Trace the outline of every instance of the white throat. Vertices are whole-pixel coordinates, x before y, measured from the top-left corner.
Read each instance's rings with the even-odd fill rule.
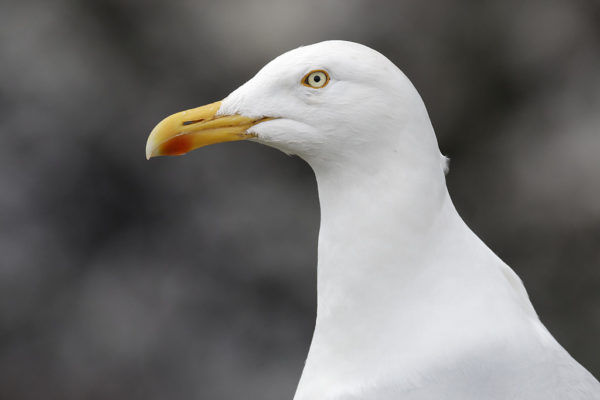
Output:
[[[369,386],[392,384],[409,388],[418,385],[427,368],[444,366],[443,362],[465,351],[465,346],[477,347],[514,334],[511,321],[516,318],[536,318],[520,282],[513,274],[467,227],[457,213],[447,192],[441,156],[438,152],[429,156],[402,158],[387,153],[368,158],[353,157],[354,163],[321,163],[317,160],[309,160],[317,179],[321,209],[318,257],[318,300],[316,325],[311,347],[295,399],[333,399],[355,395]],[[380,150],[393,153],[394,147]]]

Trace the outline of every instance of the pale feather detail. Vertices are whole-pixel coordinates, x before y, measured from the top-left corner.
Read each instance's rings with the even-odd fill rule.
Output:
[[[257,141],[303,158],[313,167],[318,185],[321,210],[318,270],[318,305],[316,326],[309,355],[295,396],[295,400],[480,399],[600,399],[600,384],[557,343],[537,317],[520,278],[467,227],[454,208],[444,182],[449,162],[440,152],[425,106],[409,80],[384,56],[362,45],[332,40],[297,49],[280,56],[263,68],[256,76],[225,99],[219,113],[238,113],[252,117],[280,117],[251,127]],[[331,76],[331,83],[321,90],[310,89],[298,84],[302,76],[312,69],[325,69]]]

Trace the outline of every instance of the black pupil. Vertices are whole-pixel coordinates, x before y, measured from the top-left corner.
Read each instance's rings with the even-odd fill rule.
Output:
[[[315,75],[313,79],[314,81],[318,83],[321,79],[322,78],[318,75]]]

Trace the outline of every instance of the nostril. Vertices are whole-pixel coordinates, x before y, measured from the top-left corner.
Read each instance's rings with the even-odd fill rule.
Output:
[[[193,124],[204,121],[204,119],[201,119],[197,120],[185,121],[181,124],[184,126],[190,125]]]

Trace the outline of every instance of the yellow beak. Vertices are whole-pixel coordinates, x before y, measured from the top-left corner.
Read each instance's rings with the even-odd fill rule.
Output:
[[[146,146],[146,158],[167,155],[181,155],[203,146],[224,142],[243,140],[257,136],[246,132],[249,128],[256,124],[273,118],[261,118],[255,119],[238,115],[231,115],[215,116],[221,105],[221,101],[174,114],[164,119],[153,129],[148,138]]]

